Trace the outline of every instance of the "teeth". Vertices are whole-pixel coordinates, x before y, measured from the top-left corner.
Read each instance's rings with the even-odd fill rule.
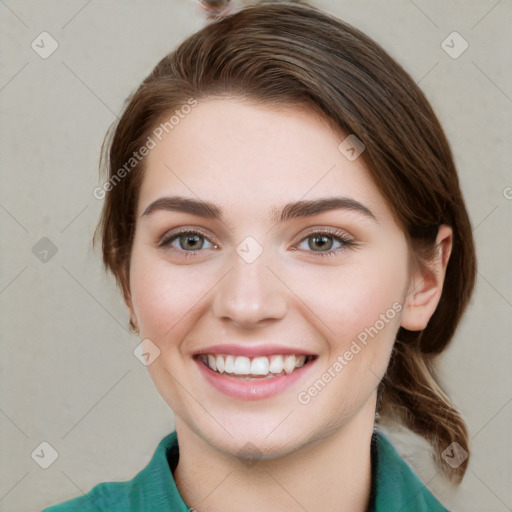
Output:
[[[216,358],[216,368],[213,368],[211,365],[210,367],[212,370],[217,371],[222,374],[224,372],[225,368],[225,361],[223,356],[219,355],[217,355]]]
[[[269,372],[269,362],[268,358],[263,356],[264,357],[257,357],[252,360],[250,368],[250,373],[254,375],[267,375]]]
[[[225,364],[224,371],[227,373],[235,373],[234,356],[227,356],[225,359]]]
[[[284,355],[260,356],[251,358],[244,356],[202,354],[200,358],[209,368],[218,373],[224,373],[245,376],[270,376],[278,375],[283,373],[288,374],[292,373],[296,368],[300,368],[312,358],[304,355]]]
[[[208,356],[208,365],[212,370],[216,371],[217,369],[216,363],[216,359],[214,355],[210,354]]]
[[[275,356],[271,356],[270,363],[269,371],[272,373],[281,373],[283,370],[283,356],[279,355]]]
[[[251,372],[251,362],[249,358],[247,357],[236,357],[235,360],[234,369],[234,373],[238,375],[243,375],[250,374]]]
[[[288,355],[284,360],[284,371],[288,374],[290,374],[295,368],[295,361],[296,359],[294,355]]]

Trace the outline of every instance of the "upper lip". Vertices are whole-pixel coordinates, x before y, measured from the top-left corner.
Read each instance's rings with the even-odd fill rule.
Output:
[[[218,344],[216,345],[209,346],[195,352],[195,355],[208,354],[230,355],[252,357],[278,355],[298,355],[315,356],[316,354],[307,350],[297,347],[283,346],[272,344],[249,345],[245,344]]]

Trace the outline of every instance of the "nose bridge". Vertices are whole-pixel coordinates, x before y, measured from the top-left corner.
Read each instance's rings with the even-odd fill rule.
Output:
[[[255,326],[266,320],[284,318],[287,308],[286,296],[282,284],[268,268],[268,259],[264,253],[253,259],[244,257],[243,242],[238,248],[232,259],[233,265],[231,269],[219,285],[213,301],[213,312],[219,319],[229,319],[240,326],[249,327]]]

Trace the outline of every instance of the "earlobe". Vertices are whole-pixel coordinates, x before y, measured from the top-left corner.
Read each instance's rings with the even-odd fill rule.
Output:
[[[404,305],[401,323],[401,327],[411,331],[419,331],[425,329],[438,304],[442,294],[446,271],[452,248],[453,240],[453,233],[452,228],[446,225],[440,225],[436,239],[437,252],[431,261],[427,261],[421,267],[414,270],[407,295],[404,300]]]
[[[125,302],[129,310],[130,316],[129,324],[130,326],[130,330],[137,335],[140,333],[138,323],[135,314],[132,301],[129,292],[124,294]]]

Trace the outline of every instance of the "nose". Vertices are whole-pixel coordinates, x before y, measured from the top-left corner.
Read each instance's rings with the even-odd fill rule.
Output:
[[[272,321],[284,318],[288,309],[285,286],[268,267],[262,256],[252,263],[248,263],[235,254],[233,267],[217,286],[212,308],[215,316],[224,321],[229,321],[234,325],[241,328],[250,329],[265,325]]]

